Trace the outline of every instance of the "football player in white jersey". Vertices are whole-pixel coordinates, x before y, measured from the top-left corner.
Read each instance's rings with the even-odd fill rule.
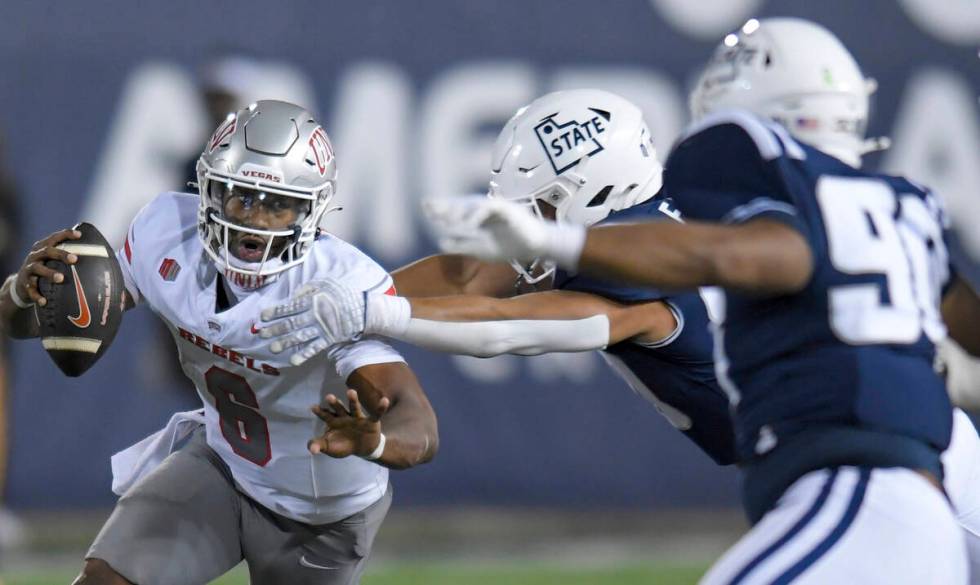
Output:
[[[695,115],[712,114],[686,132],[668,159],[665,187],[687,217],[713,223],[651,224],[590,229],[549,226],[517,206],[485,200],[446,202],[432,208],[448,251],[472,253],[489,260],[551,258],[571,270],[658,286],[722,285],[729,317],[718,330],[718,371],[733,399],[746,467],[745,502],[756,526],[705,577],[704,583],[965,583],[967,559],[938,489],[939,451],[949,442],[951,417],[942,384],[931,370],[932,341],[945,334],[938,320],[940,287],[947,279],[940,206],[930,192],[904,179],[864,173],[856,168],[869,145],[863,138],[869,86],[842,44],[822,27],[793,19],[753,21],[724,41],[694,94]],[[976,432],[961,413],[956,414],[950,453],[943,457],[948,472],[945,483],[968,539],[976,536],[975,490],[960,488],[976,481]],[[961,281],[949,278],[942,309],[952,336],[976,353],[980,350],[978,297]],[[878,287],[861,281],[887,271],[885,286],[898,285],[890,300],[880,301]],[[915,285],[919,300],[897,296],[909,285]],[[865,326],[885,314],[898,320]],[[901,194],[901,212],[887,212]]]
[[[227,117],[208,142],[198,164],[199,195],[165,192],[137,214],[118,255],[130,298],[159,314],[174,336],[184,373],[195,383],[204,404],[203,413],[184,417],[204,422],[181,437],[158,441],[167,456],[170,444],[180,439],[187,444],[132,482],[92,546],[77,584],[187,585],[208,583],[245,559],[254,583],[357,584],[375,535],[391,501],[388,468],[407,468],[430,460],[438,449],[437,420],[414,374],[398,353],[381,340],[368,338],[334,347],[318,358],[296,366],[269,352],[257,333],[260,308],[285,302],[322,276],[338,280],[360,292],[393,290],[390,275],[360,250],[316,229],[335,192],[336,164],[329,138],[310,112],[287,102],[261,101]],[[47,258],[73,263],[71,255],[56,245],[79,236],[67,229],[36,243],[19,272],[5,281],[0,309],[4,331],[21,338],[38,334],[26,306],[45,302],[36,289],[38,277],[62,282],[65,277],[42,265]]]

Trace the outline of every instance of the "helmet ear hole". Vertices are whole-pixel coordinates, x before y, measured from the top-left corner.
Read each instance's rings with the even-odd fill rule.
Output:
[[[585,207],[595,207],[600,206],[605,203],[606,200],[613,189],[613,185],[607,185],[594,196],[588,203]]]
[[[767,51],[765,54],[764,61],[763,63],[765,68],[768,68],[772,66],[772,56],[771,52]]]

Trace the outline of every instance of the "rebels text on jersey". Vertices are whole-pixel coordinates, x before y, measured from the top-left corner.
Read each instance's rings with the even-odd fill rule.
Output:
[[[644,344],[628,341],[609,346],[601,355],[636,393],[649,400],[670,423],[693,441],[718,464],[725,465],[735,462],[734,437],[727,398],[719,386],[714,375],[708,313],[704,302],[698,292],[669,293],[648,287],[638,287],[557,271],[554,288],[591,293],[623,303],[664,301],[674,314],[678,326],[671,335],[656,343]],[[679,215],[668,199],[656,197],[648,201],[612,214],[598,225],[628,222],[678,220]]]
[[[308,453],[307,441],[325,430],[322,422],[309,411],[310,405],[319,403],[327,393],[344,394],[348,375],[365,365],[404,361],[387,343],[371,338],[330,349],[325,359],[315,359],[295,368],[288,361],[288,354],[274,355],[268,349],[268,343],[257,335],[256,327],[261,309],[287,301],[301,285],[323,276],[335,277],[363,291],[389,290],[392,278],[376,263],[348,243],[328,235],[318,238],[307,260],[225,310],[216,310],[218,280],[216,268],[204,253],[197,234],[198,196],[166,192],[152,201],[135,217],[122,250],[117,253],[129,293],[147,305],[165,321],[177,344],[183,371],[194,383],[204,403],[207,442],[229,466],[239,489],[272,511],[310,525],[333,522],[362,510],[383,496],[388,484],[388,469],[357,457],[338,459]]]
[[[942,379],[933,370],[934,343],[945,335],[937,304],[950,275],[944,237],[945,217],[940,202],[927,190],[901,178],[865,173],[791,138],[781,126],[737,110],[713,114],[690,129],[674,148],[667,161],[664,187],[687,219],[736,224],[763,217],[786,223],[804,236],[813,256],[813,274],[805,289],[796,294],[764,299],[730,291],[724,293],[723,325],[716,330],[718,378],[734,403],[739,456],[747,460],[767,453],[805,430],[823,427],[865,429],[925,445],[936,455],[948,445],[952,412]]]

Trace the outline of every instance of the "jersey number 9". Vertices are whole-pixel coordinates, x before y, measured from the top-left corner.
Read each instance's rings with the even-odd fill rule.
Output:
[[[818,181],[816,192],[826,230],[831,263],[840,272],[850,275],[884,276],[871,281],[844,284],[829,287],[830,324],[837,338],[849,344],[871,344],[880,343],[913,344],[925,333],[934,343],[943,337],[944,329],[938,309],[942,287],[949,276],[939,205],[912,194],[897,195],[889,185],[877,179],[825,176]]]

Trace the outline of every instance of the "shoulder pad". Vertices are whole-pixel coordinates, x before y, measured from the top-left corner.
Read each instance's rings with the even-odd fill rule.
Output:
[[[304,276],[304,280],[314,280],[319,276],[329,276],[342,279],[350,286],[369,292],[386,292],[392,285],[393,281],[387,271],[368,255],[355,246],[333,235],[323,234],[314,244],[309,257],[304,264],[304,269],[310,272]]]
[[[799,160],[806,159],[805,149],[789,135],[781,125],[743,110],[723,110],[709,115],[688,127],[682,134],[677,143],[679,146],[690,141],[696,142],[700,135],[711,135],[713,140],[721,130],[730,133],[734,130],[749,137],[757,153],[766,161],[785,156]]]

